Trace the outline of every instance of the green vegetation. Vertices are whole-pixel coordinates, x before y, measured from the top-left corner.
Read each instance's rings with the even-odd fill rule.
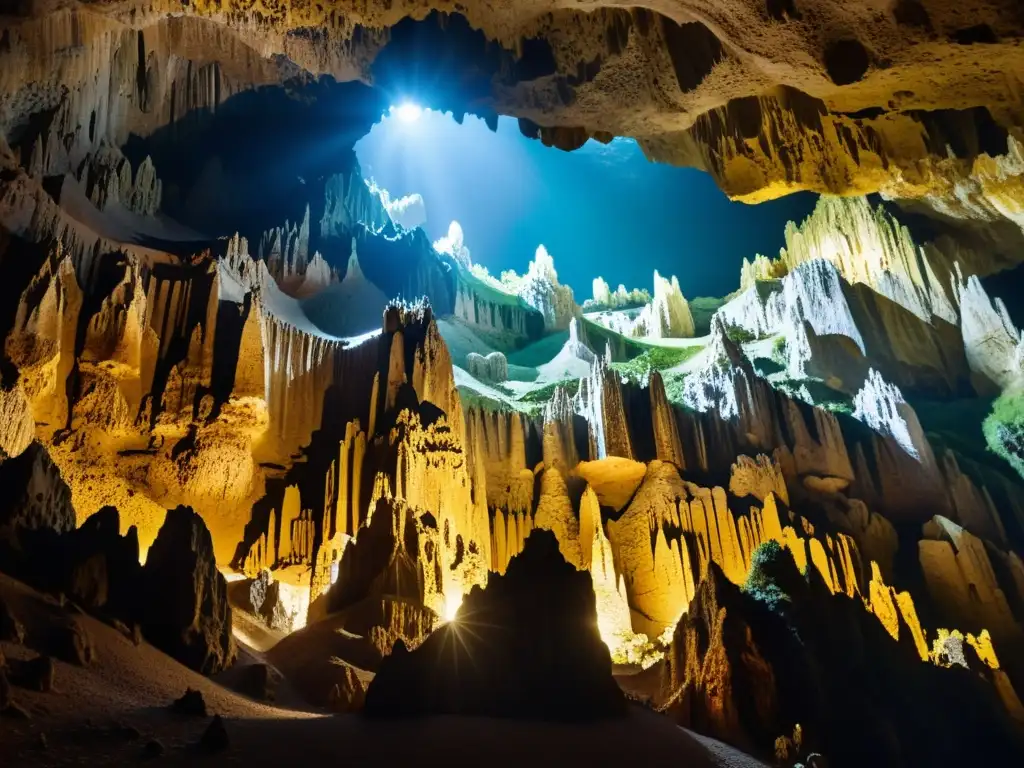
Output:
[[[568,338],[568,331],[556,331],[518,350],[508,352],[506,356],[510,366],[537,367],[546,363],[553,359],[563,347]]]
[[[704,336],[710,333],[710,323],[712,315],[725,303],[726,298],[701,297],[697,297],[689,300],[689,305],[694,322],[696,335],[699,336]]]
[[[1024,477],[1024,391],[1005,392],[994,401],[991,412],[984,420],[982,430],[989,450],[1004,459],[1015,469],[1018,474]]]
[[[579,379],[568,379],[557,382],[554,382],[528,392],[519,398],[519,402],[528,403],[547,403],[552,397],[556,388],[561,387],[565,389],[570,397],[575,396],[579,388]]]
[[[625,378],[634,382],[643,380],[653,370],[661,371],[676,366],[689,359],[701,351],[703,347],[699,345],[693,345],[684,347],[670,347],[648,346],[642,354],[626,362],[618,363],[612,363],[611,367],[616,370]]]
[[[786,365],[788,356],[787,351],[787,337],[779,335],[773,342],[771,356],[773,361],[782,366]]]
[[[770,540],[761,544],[754,550],[750,570],[743,588],[745,592],[764,604],[774,612],[785,613],[792,601],[792,595],[798,593],[803,585],[803,579],[789,550],[775,540]]]
[[[775,375],[769,380],[773,387],[793,399],[801,400],[809,404],[834,413],[852,415],[854,410],[851,398],[846,394],[830,387],[819,379],[810,378],[802,379],[795,379],[789,378],[784,375]]]
[[[756,340],[757,336],[751,332],[739,326],[726,326],[726,336],[735,343],[744,344]]]
[[[759,375],[765,378],[775,375],[784,373],[785,368],[773,359],[764,357],[753,357],[751,361],[755,369]]]
[[[528,308],[525,302],[517,295],[500,289],[495,285],[482,279],[472,272],[458,264],[458,276],[477,296],[494,304],[516,306]]]
[[[668,372],[663,375],[664,384],[667,398],[670,403],[682,407],[686,407],[684,400],[684,382],[688,374],[684,373]]]
[[[1017,463],[1007,458],[1008,446],[1003,443],[999,436],[1010,437],[1010,431],[1000,429],[1000,424],[1013,424],[1013,401],[1022,395],[1007,394],[998,399],[1004,401],[997,408],[995,398],[961,398],[954,400],[923,400],[915,398],[909,401],[918,417],[933,451],[939,457],[947,450],[953,451],[962,470],[979,485],[994,487],[992,479],[986,479],[978,473],[996,473],[1003,478],[1015,481],[1020,477]]]
[[[506,411],[511,410],[509,405],[503,402],[490,397],[467,387],[459,387],[458,391],[463,408],[476,408],[487,411]]]

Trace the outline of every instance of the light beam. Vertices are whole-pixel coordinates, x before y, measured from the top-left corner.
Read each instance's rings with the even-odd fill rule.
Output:
[[[415,122],[423,115],[423,108],[417,104],[410,102],[402,102],[404,103],[390,109],[394,115],[404,122],[409,123]]]

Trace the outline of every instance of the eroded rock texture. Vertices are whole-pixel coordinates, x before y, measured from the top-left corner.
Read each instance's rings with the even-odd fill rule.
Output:
[[[879,10],[865,4],[816,3],[812,6],[733,2],[710,9],[677,1],[639,10],[598,3],[575,10],[542,3],[438,2],[428,6],[399,3],[287,5],[270,14],[244,2],[227,15],[219,5],[193,0],[185,4],[114,5],[91,3],[50,13],[48,4],[34,6],[28,15],[5,20],[10,36],[4,55],[5,121],[17,125],[36,112],[54,111],[44,127],[24,138],[22,151],[43,174],[97,163],[104,145],[118,147],[130,130],[144,135],[192,109],[217,107],[232,94],[306,72],[347,81],[370,73],[384,88],[419,56],[432,67],[477,68],[484,77],[464,80],[446,94],[429,94],[441,107],[518,116],[523,132],[566,149],[577,148],[590,136],[634,135],[657,160],[695,165],[711,172],[728,193],[758,199],[801,188],[838,192],[890,191],[902,197],[934,197],[938,210],[962,215],[965,202],[997,217],[1005,210],[1008,140],[1020,131],[1020,18],[1015,6],[978,0],[967,11],[946,3],[900,2]],[[132,208],[139,208],[147,172],[138,167],[126,194],[117,162],[102,167]],[[459,60],[446,65],[440,52],[459,49]],[[68,63],[53,54],[71,47],[77,51]],[[178,58],[195,62],[191,68],[174,68],[169,62]],[[969,196],[955,192],[968,179]]]
[[[149,552],[142,574],[145,588],[142,628],[148,640],[188,666],[206,674],[213,674],[229,666],[235,658],[235,647],[231,632],[231,609],[227,599],[227,586],[222,575],[216,569],[211,538],[202,518],[189,508],[179,507],[168,512],[166,520]]]
[[[282,635],[274,660],[318,705],[358,709],[364,670],[381,670],[365,701],[368,711],[590,717],[622,710],[608,661],[659,667],[657,701],[683,723],[767,757],[785,735],[795,761],[821,749],[832,764],[1012,764],[1019,750],[1004,722],[1023,713],[1024,491],[1008,460],[1024,467],[1023,429],[1011,404],[1024,385],[1020,323],[1009,286],[1022,249],[1022,14],[1009,2],[668,2],[643,9],[592,3],[569,9],[538,2],[260,4],[160,1],[31,5],[0,18],[0,470],[5,491],[0,517],[4,562],[22,578],[139,625],[150,640],[193,668],[212,673],[232,662],[231,611],[219,565],[243,573],[254,616]],[[409,94],[456,114],[515,115],[524,134],[565,149],[631,135],[652,159],[704,168],[730,196],[753,202],[802,189],[889,197],[881,208],[860,197],[823,198],[808,221],[789,226],[779,258],[756,257],[743,266],[739,289],[713,315],[657,274],[652,295],[596,282],[586,318],[543,247],[523,274],[492,277],[472,260],[459,226],[434,245],[415,227],[417,207],[366,183],[352,151],[413,67],[447,93]],[[511,352],[554,331],[569,338],[537,375],[553,392],[531,409],[510,406]],[[695,336],[682,363],[623,372],[643,341]],[[477,612],[485,616],[472,655],[493,662],[455,678],[445,655]],[[988,455],[947,421],[972,423],[999,393]],[[36,546],[64,564],[48,573],[31,567]],[[463,398],[467,378],[495,398]],[[928,226],[904,227],[903,212],[928,215]]]
[[[1001,704],[989,669],[988,682],[959,667],[955,670],[920,663],[909,625],[899,617],[900,642],[896,642],[854,600],[830,593],[813,572],[809,583],[801,577],[788,553],[779,548],[776,555],[760,553],[745,590],[740,590],[712,565],[686,615],[675,630],[663,671],[665,708],[680,722],[756,752],[770,753],[798,722],[804,736],[795,757],[815,752],[833,756],[832,762],[849,766],[923,760],[932,765],[957,765],[966,760],[1001,760],[1020,751],[1019,735]],[[943,723],[945,737],[938,742],[926,735]],[[904,707],[905,696],[914,696],[917,706]],[[974,669],[985,668],[972,649]],[[851,717],[859,723],[855,731],[845,727]],[[820,621],[820,611],[828,611],[829,621]],[[955,698],[964,708],[948,706]]]

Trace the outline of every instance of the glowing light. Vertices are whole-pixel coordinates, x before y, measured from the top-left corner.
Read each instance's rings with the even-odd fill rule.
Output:
[[[411,123],[416,121],[423,115],[423,108],[416,104],[411,102],[405,102],[395,107],[391,107],[391,112],[403,122]]]
[[[463,595],[459,592],[453,592],[445,596],[444,615],[445,621],[452,621],[456,620],[458,611],[463,601]]]

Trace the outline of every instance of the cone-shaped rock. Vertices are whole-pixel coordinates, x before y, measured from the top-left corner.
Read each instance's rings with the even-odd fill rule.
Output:
[[[610,653],[598,634],[595,598],[589,572],[580,572],[563,560],[554,534],[539,529],[530,535],[522,552],[511,560],[504,576],[491,572],[486,589],[474,588],[466,597],[455,619],[434,632],[418,649],[408,652],[399,644],[385,661],[367,691],[364,713],[375,718],[455,714],[541,720],[589,720],[625,714],[625,698],[612,678]]]
[[[228,602],[226,582],[217,569],[211,536],[202,518],[190,508],[181,506],[168,511],[165,521],[148,553],[147,561],[143,570],[147,604],[142,626],[146,639],[187,666],[206,674],[214,674],[229,666],[234,661],[235,651],[231,633],[231,608]]]

